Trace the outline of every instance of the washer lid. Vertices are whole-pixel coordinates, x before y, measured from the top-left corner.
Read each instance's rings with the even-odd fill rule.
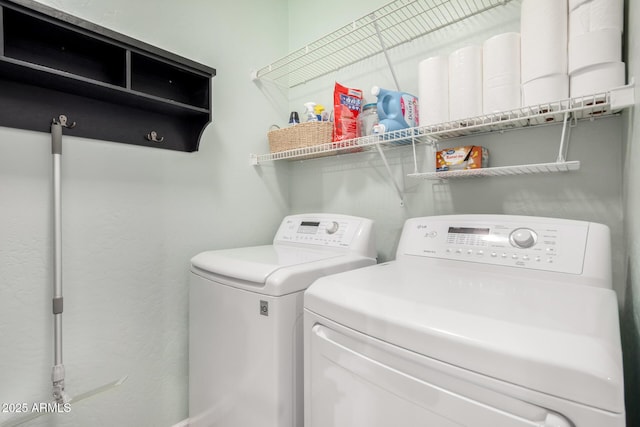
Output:
[[[241,248],[209,251],[198,254],[191,261],[193,266],[207,272],[251,282],[262,284],[266,281],[267,277],[275,271],[284,267],[308,263],[324,259],[336,257],[341,254],[332,251],[308,249],[306,248],[265,245],[263,246],[245,247]]]
[[[329,319],[366,334],[441,361],[531,389],[616,413],[624,412],[623,379],[617,301],[613,290],[557,282],[534,280],[523,274],[510,276],[488,271],[481,273],[462,263],[455,269],[432,265],[427,270],[422,263],[406,259],[319,279],[305,293],[305,308]]]
[[[191,259],[193,272],[231,286],[273,296],[279,296],[306,289],[314,280],[324,275],[336,273],[351,269],[375,264],[375,260],[352,253],[324,248],[310,248],[297,246],[266,245],[202,252]]]

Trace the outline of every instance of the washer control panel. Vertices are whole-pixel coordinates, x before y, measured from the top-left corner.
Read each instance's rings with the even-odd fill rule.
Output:
[[[351,245],[360,227],[361,221],[355,218],[338,216],[334,217],[316,217],[293,216],[285,218],[275,238],[274,242],[283,242],[335,247],[349,248]]]
[[[398,251],[398,257],[407,255],[429,257],[567,273],[576,274],[582,273],[589,223],[587,222],[557,219],[495,215],[452,215],[409,219],[404,228]]]

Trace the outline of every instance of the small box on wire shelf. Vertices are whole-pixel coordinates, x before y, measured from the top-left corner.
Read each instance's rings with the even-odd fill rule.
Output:
[[[296,157],[296,159],[307,159],[335,155],[336,151],[323,152],[326,148],[321,145],[333,142],[332,141],[333,123],[328,121],[319,121],[315,122],[307,122],[294,125],[286,128],[271,130],[268,133],[268,138],[271,154],[296,149],[306,149],[299,154],[312,153],[301,157]],[[314,153],[314,147],[317,147],[317,153]]]
[[[480,168],[486,168],[488,165],[489,152],[486,148],[479,146],[462,146],[443,150],[436,152],[436,172],[459,170],[464,170]]]

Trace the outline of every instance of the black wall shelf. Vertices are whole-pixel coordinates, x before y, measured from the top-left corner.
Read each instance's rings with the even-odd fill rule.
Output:
[[[70,135],[151,147],[191,152],[197,151],[201,134],[211,119],[211,80],[217,70],[179,56],[29,0],[0,0],[0,126],[48,132],[53,118],[63,114],[78,125],[64,132]],[[150,132],[155,132],[161,142],[149,140]]]

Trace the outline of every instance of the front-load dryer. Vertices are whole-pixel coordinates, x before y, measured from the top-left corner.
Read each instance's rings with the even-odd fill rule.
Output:
[[[611,288],[611,253],[608,227],[594,223],[534,217],[474,215],[415,218],[405,222],[395,261],[319,279],[305,292],[305,427],[522,427],[621,427],[625,426],[622,363],[616,295]]]
[[[376,264],[376,254],[371,220],[336,214],[289,215],[282,222],[271,245],[202,252],[193,258],[190,277],[189,352],[189,426],[242,427],[302,427],[303,423],[303,343],[302,315],[304,290],[318,277]]]

